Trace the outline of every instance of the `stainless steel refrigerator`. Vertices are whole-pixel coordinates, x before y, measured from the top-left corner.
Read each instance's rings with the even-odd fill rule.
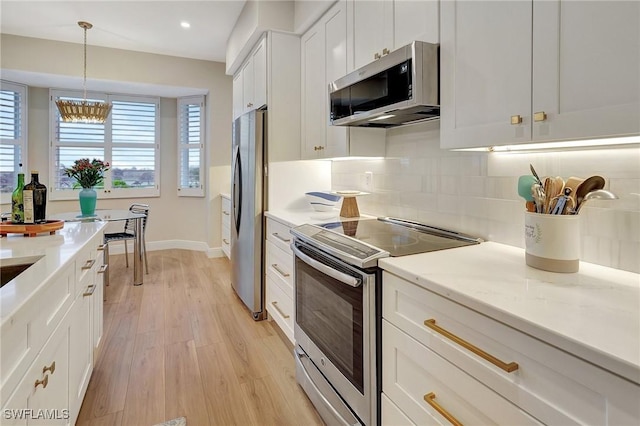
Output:
[[[263,225],[263,214],[266,204],[266,182],[264,174],[266,151],[266,110],[254,110],[241,116],[234,121],[233,128],[232,160],[231,237],[231,282],[235,291],[251,312],[254,320],[262,320],[264,316],[263,253],[264,236]]]

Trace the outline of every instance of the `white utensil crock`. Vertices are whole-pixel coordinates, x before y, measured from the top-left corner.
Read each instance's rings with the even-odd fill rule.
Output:
[[[580,246],[579,215],[556,215],[525,212],[525,232],[526,264],[535,268],[548,271],[568,273],[577,272],[579,268]]]

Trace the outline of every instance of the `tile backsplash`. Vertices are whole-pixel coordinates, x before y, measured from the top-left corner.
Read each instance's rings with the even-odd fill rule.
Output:
[[[439,122],[432,122],[398,128],[387,132],[386,159],[333,161],[331,179],[334,190],[357,189],[371,193],[357,198],[360,211],[367,214],[402,217],[479,236],[485,239],[524,248],[524,201],[517,194],[517,182],[520,175],[529,174],[529,163],[533,164],[540,176],[585,177],[597,174],[606,178],[606,188],[617,194],[621,199],[612,201],[590,201],[581,212],[581,260],[628,271],[640,272],[640,147],[615,148],[528,153],[488,153],[447,151],[439,149]],[[373,172],[372,186],[366,186],[365,172]]]

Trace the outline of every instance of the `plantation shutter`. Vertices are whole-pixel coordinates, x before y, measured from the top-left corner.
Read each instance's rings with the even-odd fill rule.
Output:
[[[27,90],[25,86],[3,81],[0,86],[0,191],[2,195],[1,203],[9,203],[11,195],[17,184],[17,174],[22,163],[22,171],[28,176],[26,161],[26,146],[27,142],[26,133],[26,96]]]
[[[195,97],[182,98],[178,99],[178,196],[204,196],[204,187],[203,183],[204,177],[204,121],[203,117],[204,107],[204,96],[193,96]]]

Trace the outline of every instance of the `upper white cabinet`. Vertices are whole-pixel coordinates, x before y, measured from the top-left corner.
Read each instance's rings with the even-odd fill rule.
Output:
[[[601,137],[640,133],[640,3],[621,1],[578,2],[533,0],[521,2],[463,1],[441,2],[441,147],[446,148],[461,148],[524,143],[532,141]]]
[[[353,8],[353,31],[354,69],[359,68],[398,48],[417,40],[435,43],[439,42],[439,0],[416,1],[412,0],[385,0],[381,1],[361,0],[353,0],[351,4]]]
[[[260,107],[266,104],[267,95],[266,86],[267,79],[266,70],[266,38],[263,37],[251,52],[248,57],[234,77],[233,82],[233,119],[247,112]]]
[[[385,156],[385,129],[368,129],[331,126],[329,120],[328,84],[348,73],[348,59],[351,52],[347,40],[348,23],[347,14],[347,1],[341,0],[334,5],[323,17],[301,37],[302,113],[302,157],[306,159],[329,158],[351,156]]]

